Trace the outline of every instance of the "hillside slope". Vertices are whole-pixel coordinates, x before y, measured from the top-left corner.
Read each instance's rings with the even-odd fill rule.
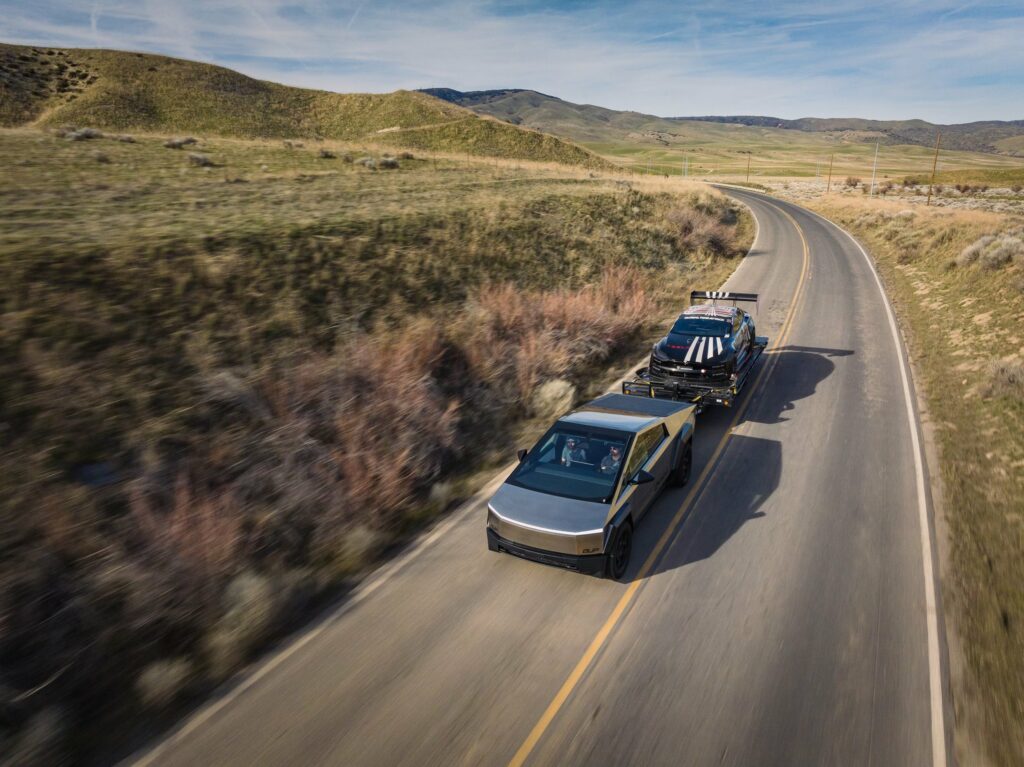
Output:
[[[922,120],[881,121],[858,118],[805,118],[790,120],[768,116],[709,116],[665,118],[628,111],[618,111],[590,105],[580,105],[531,90],[513,89],[461,92],[446,88],[435,88],[422,91],[454,104],[516,124],[561,135],[582,142],[604,142],[633,133],[635,138],[671,139],[685,129],[700,136],[706,129],[712,139],[724,128],[750,128],[769,131],[776,137],[800,142],[805,138],[798,134],[819,134],[822,139],[873,143],[879,139],[883,144],[930,146],[934,145],[936,130],[942,130],[944,147],[948,149],[1018,156],[1024,154],[1014,140],[1024,136],[1024,121],[986,121],[948,125],[939,125]]]
[[[960,124],[936,124],[921,120],[899,120],[889,121],[854,118],[804,118],[788,120],[767,116],[703,116],[671,118],[680,121],[700,121],[826,133],[845,132],[863,132],[872,142],[876,136],[884,143],[932,146],[935,141],[936,131],[942,131],[942,145],[950,149],[1016,155],[1016,151],[1005,144],[1006,140],[1024,136],[1024,120],[1004,121],[982,121]]]
[[[605,163],[578,146],[506,124],[496,124],[456,105],[417,92],[401,91],[385,94],[342,94],[298,88],[253,79],[223,67],[154,55],[116,51],[32,47],[0,44],[0,127],[76,125],[119,131],[190,132],[249,138],[295,137],[382,141],[394,145],[575,164],[601,166]],[[418,133],[405,145],[401,131],[428,126],[445,126],[434,146],[435,132]]]

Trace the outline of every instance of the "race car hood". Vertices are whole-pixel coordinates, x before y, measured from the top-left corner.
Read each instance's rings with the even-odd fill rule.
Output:
[[[656,350],[663,356],[678,362],[682,362],[702,364],[714,364],[725,359],[731,349],[731,339],[718,336],[695,336],[671,334],[657,344]]]
[[[562,534],[571,535],[602,529],[610,509],[609,505],[552,495],[504,483],[489,502],[490,509],[504,519],[516,525]]]

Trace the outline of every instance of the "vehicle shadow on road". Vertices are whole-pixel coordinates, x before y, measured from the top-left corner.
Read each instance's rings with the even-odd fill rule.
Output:
[[[782,469],[782,445],[778,441],[733,434],[713,474],[700,490],[692,508],[679,529],[673,532],[673,538],[648,575],[652,576],[710,557],[748,522],[766,516],[760,508],[779,486]],[[648,534],[636,536],[634,546],[633,578],[637,575],[685,497],[688,488],[667,492],[643,522]]]
[[[775,364],[768,379],[759,384],[764,388],[760,391],[749,390],[740,396],[757,396],[743,417],[742,421],[769,424],[779,423],[789,420],[785,415],[796,407],[795,403],[814,394],[819,384],[830,376],[835,369],[834,358],[846,357],[856,353],[852,350],[788,345],[772,351],[771,356],[765,359],[762,364]]]

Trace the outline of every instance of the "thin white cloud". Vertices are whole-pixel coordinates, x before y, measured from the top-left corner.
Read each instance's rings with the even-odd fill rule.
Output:
[[[250,0],[242,4],[225,0],[103,0],[82,13],[73,0],[38,0],[32,4],[0,0],[0,37],[13,41],[146,50],[222,63],[261,78],[340,91],[382,91],[443,85],[464,90],[524,86],[577,101],[668,115],[691,114],[854,115],[879,118],[916,117],[945,121],[1024,117],[1024,92],[1024,15],[946,0],[893,2],[845,0],[823,3],[754,1],[674,3],[667,0],[637,4],[596,3],[566,8],[463,0],[407,1]]]

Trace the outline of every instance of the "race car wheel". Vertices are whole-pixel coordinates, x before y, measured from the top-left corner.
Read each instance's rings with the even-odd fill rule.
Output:
[[[624,576],[629,564],[632,547],[632,524],[628,521],[617,531],[611,546],[607,561],[607,575],[614,580],[620,580]]]
[[[684,445],[675,468],[670,478],[671,483],[675,486],[683,486],[687,484],[690,478],[692,467],[692,445],[689,440]]]

